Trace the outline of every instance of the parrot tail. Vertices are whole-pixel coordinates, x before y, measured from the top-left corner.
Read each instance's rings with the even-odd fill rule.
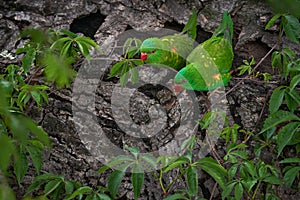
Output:
[[[230,43],[232,42],[233,34],[233,22],[229,13],[226,11],[225,13],[224,11],[223,17],[221,23],[218,28],[214,31],[213,36],[215,37],[222,36],[230,41]]]

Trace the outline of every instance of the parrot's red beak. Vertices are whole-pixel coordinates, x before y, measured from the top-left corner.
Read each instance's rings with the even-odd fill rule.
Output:
[[[147,53],[141,53],[140,58],[143,62],[147,59],[148,56]]]
[[[179,85],[174,85],[173,88],[176,95],[180,93],[185,89]]]

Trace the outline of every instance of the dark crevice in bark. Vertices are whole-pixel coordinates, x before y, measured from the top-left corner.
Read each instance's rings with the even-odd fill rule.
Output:
[[[104,21],[106,17],[105,15],[101,14],[99,10],[95,13],[91,13],[90,15],[86,16],[81,16],[73,20],[73,21],[70,26],[70,31],[71,31],[75,33],[83,33],[85,36],[90,37],[93,39],[95,34],[101,25]]]

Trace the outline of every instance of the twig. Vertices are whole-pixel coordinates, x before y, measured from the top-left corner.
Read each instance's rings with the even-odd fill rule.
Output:
[[[210,198],[209,200],[212,200],[213,198],[214,192],[215,192],[217,187],[217,183],[215,183],[213,189],[211,193]]]
[[[256,65],[253,69],[254,72],[261,64],[273,51],[279,44],[279,40],[267,53]],[[242,80],[241,80],[234,85],[234,86],[218,99],[217,98],[216,103],[215,103],[210,106],[213,106],[218,102],[223,99],[227,95],[236,89],[244,80],[243,78]]]
[[[213,144],[212,144],[207,132],[206,130],[206,139],[210,147],[212,154],[212,155],[217,161],[220,165],[223,165],[224,164],[221,157],[219,155],[216,151],[216,150]]]
[[[247,80],[255,82],[261,84],[265,84],[266,82],[265,81],[257,80],[254,79],[249,77],[237,78],[239,77],[235,77],[232,79],[239,80],[245,80],[243,81]],[[269,81],[266,83],[277,84],[278,84],[278,81]]]

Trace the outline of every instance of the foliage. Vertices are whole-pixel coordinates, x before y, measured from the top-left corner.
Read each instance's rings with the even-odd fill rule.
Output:
[[[150,154],[140,155],[139,150],[135,148],[126,147],[132,155],[132,157],[121,155],[113,159],[105,166],[99,169],[98,173],[102,173],[110,168],[116,169],[110,174],[108,182],[108,189],[112,197],[116,198],[122,179],[125,175],[125,171],[131,168],[131,177],[135,200],[139,197],[144,181],[144,174],[146,170],[152,171],[152,175],[160,184],[163,193],[166,194],[173,184],[180,178],[185,178],[188,190],[181,191],[177,194],[186,193],[191,198],[198,196],[198,169],[202,169],[213,177],[219,184],[222,188],[225,187],[225,181],[226,173],[225,169],[221,166],[212,158],[202,158],[196,161],[192,162],[192,155],[190,151],[186,154],[179,157],[162,156],[155,158]],[[174,170],[180,170],[179,174],[173,181],[166,185],[164,185],[163,179],[167,173]],[[189,144],[187,140],[183,145]],[[194,141],[188,145],[193,145]],[[186,147],[182,146],[182,149]]]
[[[90,53],[89,53],[92,48],[94,48],[99,51],[98,52],[102,53],[102,51],[96,43],[96,42],[91,39],[91,38],[83,36],[78,36],[78,35],[67,30],[61,30],[56,33],[60,37],[51,45],[50,49],[57,49],[60,53],[61,56],[67,58],[71,57],[72,58],[78,58],[81,53],[85,58],[90,59]]]
[[[279,18],[281,19],[280,26],[281,31],[283,30],[288,38],[292,41],[298,43],[299,43],[300,25],[299,21],[295,16],[287,14],[275,14],[270,20],[265,27],[266,30],[270,28]]]
[[[118,192],[126,172],[131,172],[131,181],[135,200],[139,198],[143,189],[145,176],[152,175],[159,185],[166,200],[183,199],[199,199],[199,174],[205,172],[213,178],[221,191],[221,199],[278,199],[275,189],[284,184],[290,188],[300,189],[300,159],[296,157],[286,157],[285,150],[294,149],[296,153],[300,153],[300,142],[299,131],[300,123],[299,110],[300,98],[298,85],[300,81],[300,59],[296,57],[296,53],[287,47],[273,52],[271,65],[273,69],[277,68],[282,78],[285,82],[274,89],[269,100],[269,114],[265,119],[259,133],[245,130],[238,124],[229,125],[225,113],[208,111],[199,122],[207,140],[215,135],[220,135],[226,147],[223,158],[217,156],[213,146],[211,146],[211,157],[196,159],[193,154],[196,145],[202,142],[196,134],[192,136],[182,143],[180,155],[176,156],[160,156],[156,158],[150,154],[142,154],[137,147],[125,147],[129,154],[116,157],[99,169],[98,173],[111,172],[106,187],[99,186],[95,188],[70,180],[66,180],[64,175],[40,174],[43,162],[42,157],[42,150],[51,147],[49,136],[36,123],[25,114],[29,106],[35,103],[39,110],[44,103],[48,103],[49,82],[54,82],[58,88],[69,87],[76,74],[72,67],[82,56],[89,60],[90,56],[89,51],[94,48],[101,51],[95,42],[89,38],[79,36],[67,30],[56,31],[52,30],[46,32],[40,29],[28,29],[22,32],[22,38],[27,40],[24,46],[16,50],[16,54],[23,54],[20,64],[9,64],[0,77],[0,199],[16,199],[5,178],[14,175],[20,185],[31,161],[38,175],[34,178],[33,182],[27,189],[25,200],[65,199],[106,200],[118,198]],[[139,53],[140,40],[131,38],[124,43],[123,53],[124,59],[116,63],[110,71],[110,77],[120,76],[120,81],[122,86],[126,85],[130,77],[134,84],[138,79],[137,66],[142,64],[136,57]],[[279,42],[283,32],[291,41],[299,43],[300,26],[297,17],[293,16],[293,9],[291,13],[277,14],[266,25],[267,30],[280,18],[280,27]],[[255,59],[253,57],[250,61],[244,60],[244,64],[238,68],[240,76],[244,74],[251,75],[256,79],[260,74],[254,72]],[[182,32],[188,32],[194,39],[196,32],[197,16],[194,11]],[[278,157],[264,163],[261,153],[263,149],[274,152]],[[43,74],[47,82],[38,84],[33,79]],[[186,187],[180,190],[173,189],[177,181],[182,181]],[[222,130],[217,130],[219,118],[226,123]],[[2,51],[1,56],[14,60],[13,55]],[[167,177],[171,174],[177,175],[171,180]],[[40,194],[34,197],[28,195]],[[266,73],[262,76],[268,77]]]
[[[134,58],[139,52],[139,48],[141,44],[141,40],[134,38],[129,38],[125,41],[123,49],[124,59],[116,63],[111,69],[109,77],[114,77],[118,75],[120,75],[120,83],[122,87],[126,85],[128,82],[130,76],[131,78],[132,83],[136,83],[138,80],[139,76],[138,71],[135,66],[142,65],[142,61],[139,59],[134,59]]]
[[[84,56],[88,57],[88,51],[93,47],[99,49],[95,42],[88,38],[84,37],[79,37],[70,38],[74,33],[62,30],[57,32],[50,30],[46,32],[40,29],[25,29],[21,34],[21,38],[26,40],[24,46],[16,50],[16,54],[22,54],[21,65],[13,64],[9,64],[0,76],[0,159],[0,175],[10,176],[9,167],[12,163],[14,174],[19,185],[29,168],[29,162],[31,161],[35,169],[37,174],[39,174],[43,163],[42,152],[46,147],[50,147],[50,140],[46,132],[40,128],[37,124],[24,113],[27,109],[29,104],[36,103],[39,110],[44,102],[48,103],[48,98],[47,91],[51,88],[45,83],[37,84],[38,81],[32,80],[41,74],[39,73],[44,71],[46,79],[50,82],[54,81],[58,87],[69,86],[75,74],[71,67],[74,60],[79,58],[80,53]],[[14,199],[14,196],[7,184],[0,181],[0,195],[1,199]],[[49,182],[45,187],[46,196],[56,190],[60,189],[62,183],[58,184],[58,178],[51,180],[44,180]],[[62,50],[56,48],[56,44],[63,40],[69,41],[74,39],[69,47]],[[6,52],[0,55],[13,59],[16,58]],[[41,200],[46,198],[37,198]],[[58,195],[59,191],[54,194]],[[60,54],[56,54],[57,50]],[[75,41],[76,45],[72,43]]]
[[[98,173],[102,173],[110,168],[116,168],[111,174],[108,181],[108,188],[110,193],[113,198],[116,198],[120,184],[127,170],[130,169],[132,176],[131,176],[133,187],[134,194],[134,198],[137,199],[140,194],[144,180],[144,169],[155,169],[156,165],[155,160],[151,155],[152,154],[147,154],[140,156],[138,148],[125,147],[131,154],[131,156],[127,156],[121,155],[113,159],[103,167],[99,169]]]
[[[250,62],[246,61],[248,60],[243,60],[243,62],[244,64],[237,68],[240,72],[239,72],[238,76],[240,76],[246,73],[246,71],[249,76],[252,72],[252,67],[255,63],[254,57],[252,57]]]
[[[247,74],[248,76],[252,75],[253,78],[256,78],[260,76],[263,76],[263,80],[266,82],[268,82],[270,80],[271,76],[269,73],[260,73],[259,71],[255,73],[253,66],[254,65],[256,64],[254,57],[252,57],[250,62],[247,60],[243,60],[243,64],[236,69],[239,71],[238,76],[243,76],[241,75]]]

